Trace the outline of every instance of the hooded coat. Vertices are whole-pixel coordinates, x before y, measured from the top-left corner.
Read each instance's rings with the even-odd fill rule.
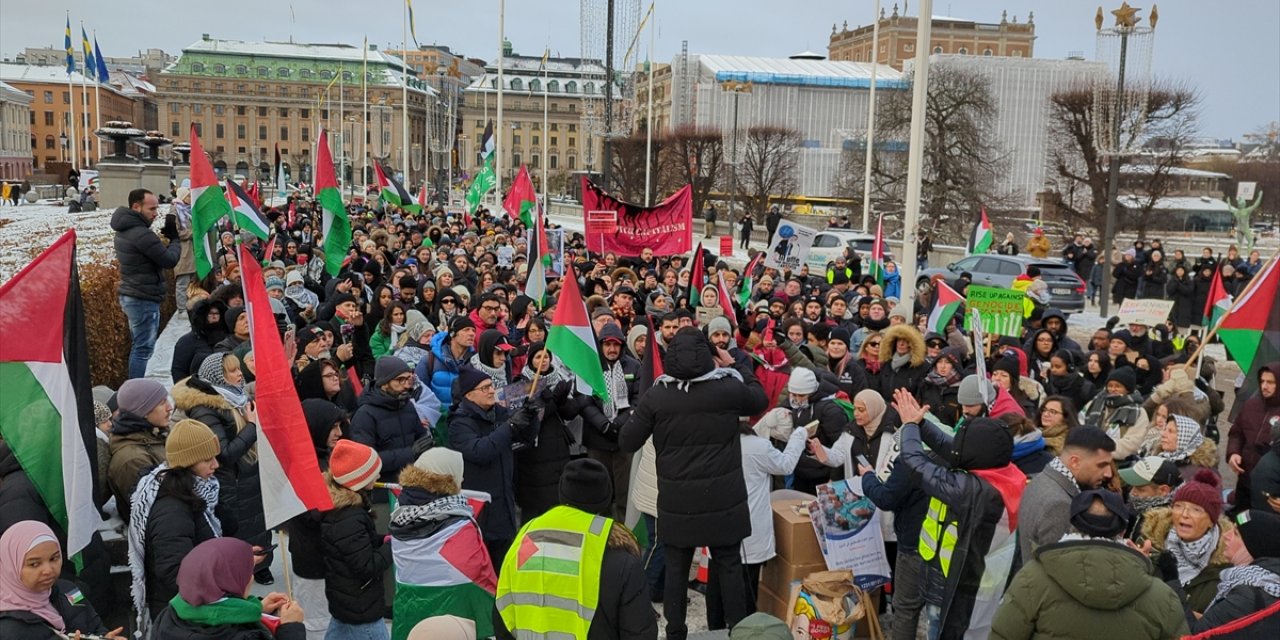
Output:
[[[126,411],[120,411],[113,419],[109,444],[110,462],[108,467],[107,480],[121,516],[127,523],[129,515],[131,497],[142,475],[166,460],[164,447],[165,439],[145,418]]]
[[[340,381],[340,388],[337,394],[331,397],[325,392],[323,383],[324,361],[317,360],[308,365],[298,373],[295,382],[300,400],[313,399],[325,400],[337,405],[349,414],[353,414],[358,407],[358,399],[355,392],[346,376],[341,375],[341,368],[334,362],[334,368],[339,371]]]
[[[226,336],[226,328],[222,322],[212,323],[207,322],[207,314],[211,308],[217,308],[221,318],[227,311],[226,304],[206,298],[198,301],[188,312],[188,318],[191,324],[191,331],[180,337],[174,347],[171,368],[171,378],[175,383],[191,375],[195,374],[203,360],[214,352],[214,346]]]
[[[1228,432],[1228,442],[1226,450],[1226,458],[1239,453],[1245,473],[1239,476],[1237,491],[1247,494],[1251,491],[1249,473],[1271,448],[1271,429],[1269,421],[1280,415],[1280,389],[1269,398],[1265,398],[1259,393],[1245,402]],[[1263,370],[1270,372],[1280,381],[1280,362],[1271,362],[1259,369],[1259,376]]]
[[[490,493],[491,502],[481,513],[478,520],[484,539],[488,541],[508,541],[514,539],[517,532],[516,504],[514,494],[515,461],[512,446],[515,434],[509,423],[511,414],[504,406],[496,405],[487,410],[464,398],[449,418],[449,447],[462,453],[464,461],[464,473],[463,488]]]
[[[717,369],[706,336],[696,331],[680,331],[673,337],[664,359],[664,374],[641,398],[619,436],[619,447],[625,452],[636,452],[652,436],[655,450],[659,493],[657,503],[662,542],[679,548],[736,545],[751,532],[739,436],[739,417],[757,414],[768,404],[763,389],[749,367],[736,362],[733,370]]]
[[[392,565],[391,545],[384,543],[384,536],[377,532],[368,500],[361,494],[336,484],[326,471],[326,480],[334,508],[320,514],[319,519],[322,556],[325,569],[325,592],[329,605],[329,612],[336,620],[350,624],[363,624],[382,620],[386,609],[384,594],[381,584],[384,572]]]
[[[120,273],[119,295],[159,303],[164,300],[168,287],[163,270],[176,267],[181,257],[181,242],[173,241],[166,246],[140,213],[127,207],[118,207],[111,215],[110,228],[116,232],[113,242]]]
[[[1189,631],[1180,601],[1174,591],[1151,574],[1151,562],[1139,553],[1118,542],[1102,539],[1070,539],[1041,547],[1013,580],[994,619],[991,636],[993,640],[1124,637],[1128,640],[1162,640],[1182,637]]]
[[[1215,596],[1220,580],[1220,575],[1223,570],[1232,566],[1226,555],[1226,536],[1221,534],[1227,531],[1233,525],[1223,516],[1216,524],[1220,532],[1218,544],[1212,553],[1206,567],[1186,584],[1182,586],[1183,605],[1191,611],[1204,612]],[[1152,554],[1165,552],[1166,538],[1173,524],[1173,516],[1171,507],[1157,507],[1144,512],[1141,527],[1142,537],[1152,542]]]
[[[1251,615],[1274,605],[1278,599],[1261,588],[1247,585],[1240,585],[1233,588],[1220,599],[1216,600],[1193,625],[1191,631],[1197,633],[1202,633]],[[1239,638],[1275,638],[1275,630],[1280,623],[1280,614],[1272,613],[1269,622],[1263,621],[1253,628],[1257,635],[1248,635],[1240,634]],[[1254,559],[1252,566],[1280,576],[1280,558],[1266,557]],[[1236,635],[1222,637],[1236,638]]]
[[[922,334],[912,326],[900,324],[888,328],[881,333],[879,359],[881,363],[880,374],[880,394],[890,403],[895,389],[904,388],[913,394],[917,393],[921,383],[930,371],[930,365],[926,360],[927,350]],[[893,363],[896,341],[907,340],[911,346],[909,361],[896,369]]]
[[[416,458],[413,448],[414,442],[425,437],[431,437],[431,432],[423,425],[409,397],[399,398],[393,397],[378,386],[369,385],[359,397],[359,406],[351,419],[350,436],[352,440],[368,446],[378,452],[383,464],[383,474],[393,477]]]

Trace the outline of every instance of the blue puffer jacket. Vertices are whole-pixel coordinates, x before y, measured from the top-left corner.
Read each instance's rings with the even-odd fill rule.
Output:
[[[470,358],[471,350],[467,352],[461,360],[455,360],[452,355],[447,332],[439,332],[432,337],[430,345],[430,354],[419,361],[415,370],[418,379],[427,384],[440,402],[442,409],[452,409],[452,385],[458,375],[460,366]]]

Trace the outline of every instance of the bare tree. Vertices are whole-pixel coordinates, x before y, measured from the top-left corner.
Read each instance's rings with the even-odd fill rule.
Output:
[[[718,129],[685,126],[676,129],[666,136],[663,143],[661,193],[666,194],[688,184],[692,185],[692,204],[696,215],[701,211],[703,204],[721,177],[724,149],[723,135]]]
[[[745,193],[748,204],[748,211],[760,222],[772,197],[787,198],[793,195],[798,185],[798,173],[801,133],[793,129],[776,126],[755,126],[746,130],[738,163],[732,170],[736,172],[738,188]]]
[[[625,137],[611,139],[609,143],[612,148],[613,179],[615,188],[624,201],[644,204],[645,200],[645,178],[646,172],[645,161],[647,153],[647,141],[644,132],[640,131]],[[663,140],[654,138],[653,143],[651,161],[652,173],[651,178],[656,180]]]
[[[1094,92],[1091,86],[1079,85],[1053,94],[1049,100],[1050,173],[1058,179],[1056,209],[1071,223],[1099,231],[1105,228],[1108,199],[1109,158],[1100,154],[1096,146],[1099,134],[1094,116]],[[1137,230],[1141,235],[1153,221],[1154,204],[1168,193],[1170,186],[1169,171],[1179,165],[1186,144],[1196,129],[1196,108],[1200,99],[1194,90],[1184,85],[1162,82],[1155,85],[1150,92],[1144,112],[1126,118],[1142,122],[1140,130],[1154,142],[1162,140],[1148,153],[1137,157],[1144,183],[1139,190],[1145,190],[1129,214],[1120,219],[1121,229]]]

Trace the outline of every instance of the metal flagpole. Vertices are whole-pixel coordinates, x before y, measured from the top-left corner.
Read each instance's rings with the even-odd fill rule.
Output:
[[[497,97],[497,125],[495,130],[494,199],[494,213],[501,210],[502,159],[504,130],[503,105],[504,88],[505,28],[505,0],[499,0],[499,30],[498,37],[499,51],[497,71],[498,92]]]
[[[408,182],[409,170],[409,159],[408,94],[407,90],[409,78],[407,64],[404,60],[407,49],[408,7],[407,1],[402,8],[402,46],[401,50],[402,76],[402,131],[401,148],[402,170],[404,181]]]
[[[87,86],[87,69],[82,69],[81,80],[82,128],[84,160],[87,167],[89,163],[91,142],[88,116],[89,106]],[[89,61],[87,55],[83,60],[86,65]],[[84,28],[82,22],[82,34]]]
[[[651,186],[652,154],[653,128],[653,90],[655,66],[652,58],[655,44],[656,28],[656,21],[649,25],[650,33],[650,44],[648,57],[649,76],[648,81],[648,101],[646,125],[646,143],[645,192],[645,206],[651,206],[652,193]],[[650,17],[652,21],[656,3],[651,3]]]
[[[367,67],[367,57],[368,47],[367,35],[364,39],[364,50],[362,56],[362,107],[363,111],[362,120],[362,138],[361,153],[362,166],[359,181],[362,190],[361,194],[363,198],[366,191],[366,183],[369,157],[368,150],[368,104],[367,81],[368,76]]]
[[[74,93],[74,87],[72,75],[72,71],[68,71],[68,99],[67,103],[69,108],[68,115],[70,134],[68,146],[70,147],[72,155],[72,168],[79,168],[79,150],[80,142],[77,133]],[[77,188],[79,185],[71,185]]]
[[[95,130],[101,129],[101,112],[100,87],[103,81],[100,73],[98,73],[96,79],[94,96],[94,100],[97,106],[95,110]],[[95,28],[94,41],[95,59],[101,60],[101,50],[97,48],[96,32]],[[98,159],[100,160],[103,156],[101,143],[99,147]],[[100,67],[105,68],[105,61]]]
[[[876,84],[878,60],[878,39],[881,10],[880,0],[876,0],[875,7],[872,43],[870,87],[869,92],[868,117],[866,132],[866,140],[862,218],[862,228],[864,233],[869,233],[869,220],[871,193],[871,184],[873,152],[876,106]]]
[[[917,224],[920,206],[923,157],[931,32],[932,0],[921,0],[918,6],[918,20],[911,123],[907,186],[903,233],[903,248],[898,263],[902,285],[902,297],[900,303],[911,309],[915,299]]]
[[[542,197],[544,210],[549,211],[549,202],[548,195],[549,191],[548,172],[549,163],[548,140],[549,124],[548,107],[549,103],[548,76],[549,46],[544,50],[543,63],[543,79],[541,87],[544,95],[544,109],[542,127]]]
[[[343,64],[340,60],[338,73],[339,81],[339,139],[341,143],[338,150],[339,192],[345,191],[348,181],[346,177],[346,165],[349,160],[346,153],[345,149],[348,142],[345,124],[345,100],[344,69]]]

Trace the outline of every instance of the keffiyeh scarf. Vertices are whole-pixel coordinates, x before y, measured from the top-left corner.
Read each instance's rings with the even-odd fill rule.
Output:
[[[1206,534],[1196,541],[1184,541],[1177,536],[1175,529],[1171,528],[1166,537],[1166,547],[1172,554],[1177,562],[1179,581],[1184,586],[1197,576],[1209,564],[1212,555],[1218,544],[1220,532],[1216,523]]]
[[[629,408],[629,401],[627,385],[621,362],[616,361],[603,369],[609,400],[604,405],[603,410],[607,418],[611,420],[615,419],[622,410]]]
[[[1170,419],[1174,420],[1177,430],[1177,439],[1176,450],[1171,452],[1160,451],[1158,455],[1176,462],[1185,460],[1204,443],[1204,437],[1198,423],[1187,417],[1179,415],[1171,415]]]
[[[1049,466],[1067,479],[1076,487],[1077,491],[1081,490],[1074,476],[1058,456],[1050,459]]]
[[[1262,567],[1255,565],[1246,565],[1226,569],[1220,575],[1220,583],[1211,607],[1226,596],[1230,591],[1240,586],[1246,586],[1260,589],[1274,598],[1280,598],[1280,576]]]

